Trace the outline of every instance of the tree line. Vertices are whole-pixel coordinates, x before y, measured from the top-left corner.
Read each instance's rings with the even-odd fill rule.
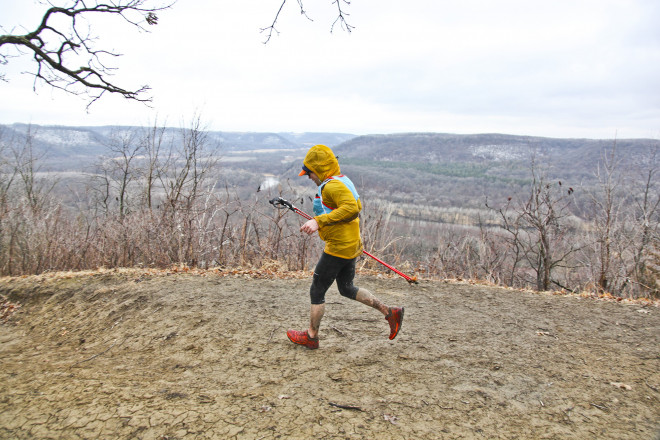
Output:
[[[24,138],[6,138],[0,133],[0,275],[36,274],[56,270],[82,270],[103,267],[166,267],[177,265],[206,268],[261,267],[275,263],[284,270],[308,269],[322,249],[319,239],[299,233],[300,218],[272,208],[267,199],[278,195],[304,205],[308,191],[288,184],[262,191],[250,190],[232,184],[231,176],[224,176],[217,145],[210,141],[199,117],[194,117],[188,125],[176,131],[154,126],[113,132],[106,145],[107,152],[84,176],[79,184],[65,187],[43,172],[48,160],[34,149],[34,134],[28,130]],[[660,249],[658,168],[657,147],[636,160],[634,168],[621,166],[615,142],[609,151],[604,151],[594,175],[596,184],[577,188],[549,176],[537,156],[531,156],[527,183],[503,203],[486,202],[486,215],[472,226],[424,221],[406,221],[396,212],[401,206],[388,200],[365,197],[361,221],[365,247],[387,261],[426,276],[490,281],[499,285],[547,290],[559,289],[634,297],[659,297]],[[380,269],[378,265],[366,259],[360,265]]]
[[[259,265],[275,259],[290,269],[305,267],[305,239],[290,237],[292,229],[280,213],[269,210],[265,194],[254,200],[241,199],[236,188],[219,182],[220,163],[215,146],[210,143],[197,117],[189,125],[171,136],[163,126],[114,132],[107,145],[107,152],[85,176],[80,184],[60,189],[52,176],[44,176],[45,157],[36,154],[33,134],[28,131],[24,139],[0,139],[0,275],[33,274],[56,270],[79,270],[103,267],[135,266],[164,267],[174,264],[204,267],[250,265]]]

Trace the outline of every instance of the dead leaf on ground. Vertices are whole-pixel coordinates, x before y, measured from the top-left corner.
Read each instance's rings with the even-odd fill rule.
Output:
[[[384,420],[388,421],[391,423],[396,425],[397,423],[398,418],[396,416],[388,414],[383,414]]]
[[[632,390],[632,386],[623,383],[617,382],[610,382],[611,385],[616,387],[622,389],[629,391]]]

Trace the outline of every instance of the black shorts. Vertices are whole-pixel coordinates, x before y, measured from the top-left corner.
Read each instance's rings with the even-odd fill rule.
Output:
[[[358,287],[353,285],[353,281],[355,274],[356,263],[357,257],[352,259],[346,259],[329,255],[324,252],[317,263],[314,273],[313,280],[310,290],[310,298],[312,304],[323,304],[325,301],[325,294],[334,281],[336,280],[339,293],[343,296],[352,299],[356,298]]]

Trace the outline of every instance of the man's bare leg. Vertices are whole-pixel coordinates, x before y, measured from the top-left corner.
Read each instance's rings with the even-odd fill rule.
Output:
[[[380,311],[383,315],[387,316],[389,312],[389,307],[384,304],[369,291],[363,288],[359,288],[356,296],[356,300],[375,309]]]
[[[308,331],[309,337],[314,339],[318,337],[318,333],[320,326],[321,321],[323,317],[325,308],[325,304],[312,304],[310,308],[310,327]]]
[[[366,289],[359,288],[358,292],[356,296],[356,300],[362,303],[380,311],[384,315],[390,326],[390,334],[389,339],[391,340],[395,338],[400,330],[403,317],[404,309],[398,307],[390,308],[383,303]]]

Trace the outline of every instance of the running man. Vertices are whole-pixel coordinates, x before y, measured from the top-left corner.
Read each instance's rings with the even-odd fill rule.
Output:
[[[318,332],[325,308],[325,294],[335,279],[340,294],[369,306],[381,312],[389,323],[390,329],[389,340],[394,339],[400,330],[404,313],[404,307],[388,307],[366,289],[357,287],[353,283],[357,259],[363,252],[358,216],[362,206],[357,190],[349,178],[341,174],[337,158],[329,147],[322,145],[315,145],[308,150],[299,176],[307,175],[318,187],[317,193],[314,203],[314,218],[303,224],[300,230],[310,235],[318,231],[320,237],[325,243],[325,249],[316,266],[310,291],[311,304],[309,329],[305,331],[287,330],[287,336],[292,342],[316,350],[319,346]]]

